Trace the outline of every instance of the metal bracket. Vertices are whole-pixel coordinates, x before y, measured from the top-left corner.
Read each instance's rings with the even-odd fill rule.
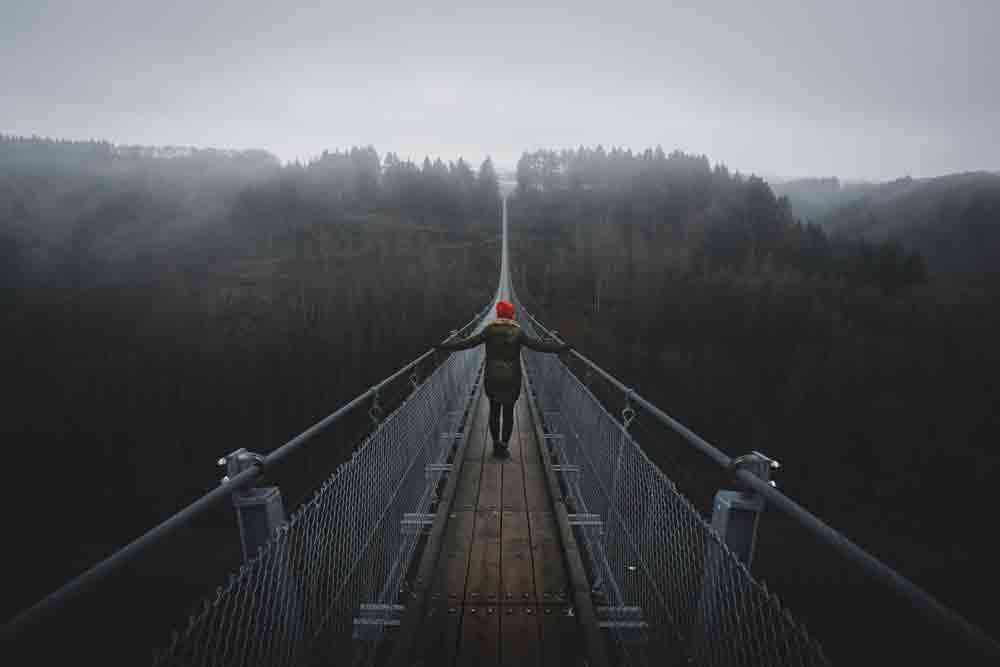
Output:
[[[561,430],[556,427],[562,416],[561,411],[543,410],[541,413],[543,422],[548,429],[552,431]]]
[[[571,464],[553,464],[552,469],[554,472],[561,473],[566,477],[575,476],[577,481],[579,480],[581,473],[581,469],[579,465]]]
[[[380,640],[388,628],[398,628],[401,623],[401,618],[405,610],[404,605],[392,604],[374,604],[362,603],[359,609],[359,615],[353,619],[353,636],[354,640],[373,641]]]
[[[565,438],[563,434],[549,433],[551,434],[543,434],[543,441],[546,446],[547,451],[551,453],[557,445],[561,445]]]
[[[718,491],[713,499],[712,526],[733,553],[749,568],[752,562],[755,548],[759,518],[765,507],[764,499],[744,482],[738,481],[740,491],[722,490]],[[733,473],[744,469],[764,481],[774,486],[774,482],[770,480],[771,471],[780,468],[780,463],[755,450],[731,460],[730,469]]]
[[[221,480],[221,484],[226,484],[233,478],[252,467],[261,467],[265,461],[263,456],[249,451],[245,448],[239,448],[220,458],[217,462],[218,466],[226,468],[226,474]]]
[[[578,527],[585,529],[595,530],[599,534],[603,533],[603,521],[600,515],[592,513],[569,513],[567,516],[570,527]]]
[[[646,642],[645,630],[650,626],[643,620],[641,608],[636,606],[596,606],[595,611],[598,621],[598,626],[603,629],[614,631],[618,639],[625,644],[641,644]]]
[[[632,628],[643,628],[648,627],[648,623],[642,620],[642,611],[640,607],[636,606],[599,606],[594,609],[599,622],[599,627],[608,628],[614,627],[619,628],[629,627]]]
[[[746,470],[765,481],[770,483],[771,486],[776,486],[776,483],[770,480],[771,472],[780,469],[781,465],[777,460],[772,459],[765,455],[757,451],[751,451],[750,453],[739,456],[733,459],[730,464],[730,469],[734,472],[741,470]]]
[[[436,515],[431,513],[405,513],[401,522],[401,532],[404,534],[410,534],[422,531],[430,528],[434,521]]]
[[[276,532],[286,522],[286,515],[280,489],[275,486],[259,487],[254,484],[233,491],[232,500],[237,516],[244,560],[248,561],[254,557],[262,547],[268,543]],[[265,459],[260,455],[240,448],[217,460],[218,465],[226,467],[228,474],[221,479],[223,486],[238,475],[252,468],[262,466]]]
[[[425,479],[436,486],[438,481],[443,475],[450,474],[453,469],[453,464],[447,463],[433,463],[425,465]]]

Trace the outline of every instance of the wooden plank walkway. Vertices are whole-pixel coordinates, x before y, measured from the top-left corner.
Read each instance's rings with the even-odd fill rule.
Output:
[[[581,665],[583,641],[573,609],[570,586],[564,566],[558,528],[551,503],[538,442],[533,429],[526,398],[522,395],[517,405],[509,458],[494,458],[488,428],[488,402],[484,395],[473,418],[470,435],[437,562],[426,609],[409,660],[410,665],[475,666],[512,665]]]

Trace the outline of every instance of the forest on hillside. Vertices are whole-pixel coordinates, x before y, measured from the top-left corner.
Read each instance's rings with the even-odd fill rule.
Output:
[[[804,179],[775,185],[775,192],[788,197],[795,215],[820,225],[830,234],[841,239],[861,239],[877,242],[893,241],[921,254],[930,270],[942,278],[958,276],[961,281],[1000,284],[996,259],[1000,254],[1000,173],[969,172],[921,179],[906,177],[883,183],[842,183],[837,179]]]
[[[20,547],[3,550],[4,592],[0,615],[6,619],[218,484],[217,458],[239,447],[265,454],[426,350],[483,308],[496,288],[500,199],[496,175],[489,159],[476,170],[463,161],[426,160],[421,166],[369,147],[324,153],[309,163],[282,165],[268,153],[124,147],[108,143],[0,138],[0,318],[0,388],[7,401],[0,437],[7,444],[6,491],[18,506],[8,517],[8,532]],[[239,564],[237,528],[231,511],[220,511],[200,525],[199,540],[179,539],[155,565],[143,562],[144,585],[161,585],[156,607],[136,616],[108,620],[127,632],[140,625],[161,631],[183,617],[187,606]],[[348,455],[370,426],[366,408],[312,451],[320,454],[278,470],[286,503],[291,509]],[[137,639],[137,645],[163,642],[158,636]]]
[[[929,273],[921,256],[897,242],[844,238],[795,217],[787,197],[777,197],[764,180],[735,173],[700,156],[651,150],[640,153],[600,148],[526,153],[518,165],[518,188],[509,204],[516,288],[528,307],[597,363],[732,456],[758,449],[784,463],[777,482],[789,495],[994,635],[1000,632],[982,577],[993,568],[992,535],[984,529],[990,492],[1000,472],[1000,416],[996,409],[1000,371],[998,289],[985,282]],[[836,664],[923,664],[931,656],[961,656],[936,627],[923,629],[914,613],[839,561],[775,511],[765,515],[754,569],[819,637]],[[647,452],[707,515],[714,492],[728,482],[711,465],[640,415],[635,429]],[[610,409],[620,412],[625,397],[611,395]]]

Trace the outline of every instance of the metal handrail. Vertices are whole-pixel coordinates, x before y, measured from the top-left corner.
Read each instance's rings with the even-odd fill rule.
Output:
[[[613,386],[625,393],[629,401],[640,406],[657,420],[679,435],[687,442],[746,485],[821,541],[831,547],[870,576],[909,601],[911,605],[933,621],[940,623],[970,645],[990,656],[1000,658],[1000,643],[972,623],[911,581],[856,544],[770,484],[748,470],[734,466],[734,459],[710,443],[639,395],[632,389],[576,350],[572,348],[569,353]],[[557,342],[564,342],[557,334],[544,326],[527,309],[520,307],[521,312],[529,318],[538,329]]]
[[[0,635],[5,640],[12,639],[68,602],[90,590],[99,583],[190,522],[230,497],[234,493],[252,484],[266,472],[279,464],[309,441],[365,402],[386,386],[412,371],[436,352],[433,347],[427,351],[276,449],[261,459],[259,463],[248,468],[199,498],[115,552],[20,613],[3,626]],[[459,329],[454,331],[441,342],[446,342],[480,322],[489,313],[493,301]]]

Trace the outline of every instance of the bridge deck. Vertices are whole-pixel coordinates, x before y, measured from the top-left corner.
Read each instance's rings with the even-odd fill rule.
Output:
[[[572,606],[570,588],[563,562],[560,541],[541,458],[526,399],[522,396],[517,405],[509,458],[494,458],[488,432],[488,403],[485,397],[479,402],[444,535],[425,615],[418,633],[410,664],[443,665],[577,665],[583,661],[579,652],[582,642]]]

